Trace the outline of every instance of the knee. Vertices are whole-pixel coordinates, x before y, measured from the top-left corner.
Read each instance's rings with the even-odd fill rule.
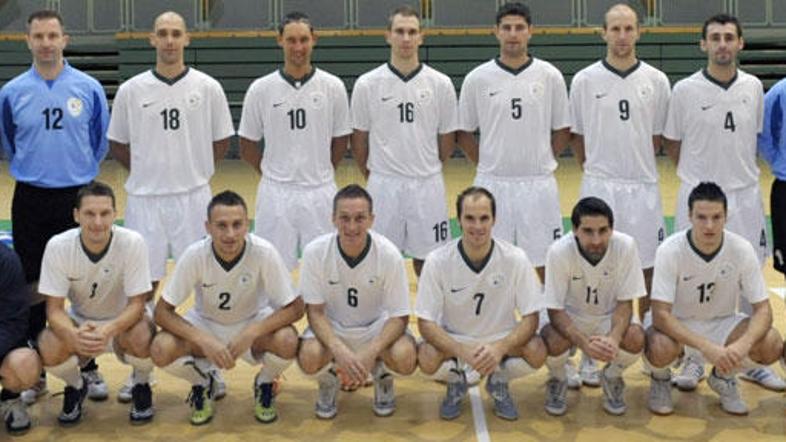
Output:
[[[313,375],[320,371],[325,365],[324,359],[326,359],[325,354],[326,351],[320,342],[316,339],[305,339],[301,341],[300,349],[297,355],[298,363],[302,371],[308,375]]]
[[[544,365],[548,352],[544,341],[539,335],[534,335],[527,344],[524,349],[524,358],[531,367],[537,369]]]
[[[432,375],[438,370],[444,359],[439,351],[430,344],[424,341],[417,347],[417,363],[421,371],[422,372],[427,375]]]
[[[3,362],[4,370],[9,374],[3,373],[3,383],[4,387],[12,391],[20,391],[31,387],[38,381],[42,366],[41,362],[38,355],[34,350],[27,348],[19,348],[9,353]]]
[[[571,343],[559,333],[548,323],[541,331],[541,339],[543,340],[548,356],[558,356],[570,350]]]
[[[40,333],[38,340],[38,348],[43,365],[48,366],[54,366],[60,364],[68,357],[70,353],[65,344],[51,329],[47,328]]]
[[[299,340],[295,329],[291,326],[286,326],[276,331],[273,339],[274,347],[273,352],[285,359],[292,359],[297,357]]]
[[[784,351],[784,343],[776,329],[770,328],[767,333],[751,352],[750,357],[756,362],[767,365],[774,363],[781,357]]]
[[[679,354],[679,345],[669,337],[651,328],[647,332],[646,337],[645,354],[649,363],[655,367],[660,368],[667,366],[675,360]]]
[[[403,335],[391,346],[389,354],[389,361],[386,362],[390,367],[392,369],[399,374],[405,375],[409,375],[413,373],[417,366],[417,354],[414,341],[409,335]]]
[[[175,338],[168,333],[164,332],[158,334],[152,341],[149,350],[150,358],[157,367],[164,367],[172,363],[175,358],[173,356],[174,350],[176,346]]]
[[[149,325],[144,319],[138,323],[124,335],[121,341],[121,345],[124,351],[136,357],[145,358],[149,356],[151,343],[153,338],[153,334]]]
[[[632,353],[640,353],[643,349],[645,345],[645,334],[643,328],[637,324],[632,324],[628,326],[620,347],[627,352]]]

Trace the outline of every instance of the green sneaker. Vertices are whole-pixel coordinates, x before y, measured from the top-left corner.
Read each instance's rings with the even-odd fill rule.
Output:
[[[260,422],[266,424],[274,422],[277,418],[277,411],[274,399],[273,388],[273,383],[257,383],[255,379],[255,406],[254,410],[255,418]]]
[[[210,388],[200,385],[193,385],[190,393],[186,401],[188,402],[192,410],[190,421],[192,425],[202,425],[208,423],[212,418],[214,413],[212,396]]]

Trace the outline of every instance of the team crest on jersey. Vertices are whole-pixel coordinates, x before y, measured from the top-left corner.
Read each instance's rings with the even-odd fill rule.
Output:
[[[505,276],[501,273],[496,273],[491,275],[490,279],[490,283],[492,287],[500,287],[504,284],[505,280]]]
[[[371,276],[370,278],[369,276],[368,283],[370,285],[374,285],[377,283],[378,279],[378,277],[376,276]]]
[[[742,103],[746,105],[752,101],[753,101],[753,99],[749,94],[742,92],[737,95],[737,97]]]
[[[187,103],[188,107],[194,109],[194,108],[198,108],[201,104],[202,100],[202,95],[198,92],[193,92],[188,95],[187,99]]]
[[[69,113],[74,117],[78,117],[82,113],[83,109],[83,104],[82,100],[76,97],[72,97],[67,100],[67,108]]]
[[[638,95],[642,101],[646,102],[650,100],[654,93],[653,89],[651,84],[647,83],[643,83],[638,85],[637,90]]]
[[[545,90],[543,83],[539,82],[534,82],[529,85],[529,90],[530,96],[534,99],[539,100],[544,96]]]
[[[325,96],[322,92],[312,92],[310,96],[311,107],[314,109],[321,109],[324,105],[326,101]]]
[[[718,273],[718,277],[719,279],[723,279],[727,278],[731,276],[734,270],[734,265],[730,263],[726,263],[721,266],[721,267]]]
[[[417,92],[417,99],[419,103],[424,104],[430,103],[432,99],[433,95],[433,93],[431,89],[427,88],[422,88],[424,89],[418,89]]]
[[[247,286],[251,283],[252,279],[252,275],[248,273],[244,273],[240,275],[239,282],[241,286]]]

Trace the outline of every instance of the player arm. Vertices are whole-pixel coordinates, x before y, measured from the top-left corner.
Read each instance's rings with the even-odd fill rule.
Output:
[[[562,336],[566,338],[572,343],[584,351],[589,345],[589,337],[580,331],[575,325],[567,313],[564,309],[553,309],[549,308],[548,312],[550,323]]]
[[[230,147],[230,143],[231,137],[226,138],[221,140],[214,141],[212,144],[214,164],[216,165],[224,158]]]
[[[750,318],[746,332],[733,344],[739,345],[743,345],[745,350],[741,356],[747,356],[752,346],[764,338],[771,327],[773,321],[772,310],[768,299],[751,305],[753,310]]]
[[[466,156],[473,164],[477,164],[479,160],[479,145],[474,133],[466,131],[457,131],[457,143],[459,148],[463,151]]]
[[[215,340],[213,336],[195,327],[179,315],[176,311],[176,306],[170,304],[161,297],[156,304],[154,315],[154,320],[156,324],[166,331],[178,337],[187,341],[196,347],[200,347],[203,342]]]
[[[109,337],[114,337],[128,330],[141,320],[143,316],[145,308],[145,304],[148,292],[129,297],[127,307],[121,312],[119,316],[102,327],[105,334]]]
[[[317,338],[334,356],[341,353],[352,352],[335,334],[331,324],[325,312],[325,303],[320,304],[306,304],[306,313],[309,325]]]
[[[280,329],[292,324],[302,318],[304,311],[304,303],[302,297],[298,297],[282,308],[278,309],[272,314],[261,321],[249,323],[238,335],[238,339],[233,339],[230,348],[235,358],[240,357],[253,343],[258,337],[270,335]]]
[[[522,317],[517,325],[508,335],[494,343],[500,351],[501,356],[512,354],[517,349],[523,346],[536,334],[539,320],[537,310]]]
[[[78,330],[71,319],[65,311],[65,297],[45,296],[46,300],[46,315],[49,326],[56,335],[67,342],[72,349],[78,348]]]
[[[360,171],[367,180],[370,172],[367,167],[367,163],[369,150],[369,132],[355,129],[351,137],[351,148],[352,154]]]
[[[258,141],[254,141],[241,136],[239,137],[240,153],[241,158],[253,167],[253,168],[257,173],[261,174],[261,163],[263,156],[262,152],[259,148]]]
[[[617,304],[612,314],[611,329],[608,336],[619,346],[630,324],[630,319],[633,312],[633,301],[631,300],[617,301]]]
[[[419,317],[417,322],[419,331],[424,340],[434,347],[447,357],[457,357],[465,361],[472,361],[474,357],[470,348],[460,343],[454,339],[440,326],[434,321]]]
[[[389,347],[404,334],[409,318],[408,316],[400,316],[387,319],[380,333],[371,340],[367,346],[366,351],[377,357],[387,348]]]
[[[583,169],[586,158],[585,153],[584,138],[582,134],[571,133],[570,145],[578,163],[581,168]]]
[[[678,166],[681,148],[681,141],[669,139],[664,137],[663,142],[667,154],[674,164],[676,166]]]
[[[571,139],[571,135],[568,127],[560,129],[552,130],[551,137],[551,144],[552,150],[554,157],[558,157],[565,149],[568,145]]]
[[[345,136],[333,137],[331,141],[331,161],[334,169],[337,169],[341,161],[344,157],[348,149],[350,136],[348,135],[343,135]]]
[[[109,143],[112,156],[115,160],[119,162],[122,166],[128,170],[130,170],[130,145],[127,143],[121,143],[110,139]]]
[[[452,154],[455,148],[456,144],[456,133],[454,132],[443,134],[438,134],[439,157],[440,161],[444,163]]]

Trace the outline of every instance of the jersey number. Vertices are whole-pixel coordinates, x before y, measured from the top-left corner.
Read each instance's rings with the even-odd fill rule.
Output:
[[[435,242],[445,241],[448,236],[448,221],[443,221],[443,222],[435,224],[432,229],[435,235]]]
[[[629,120],[630,116],[629,102],[625,99],[621,100],[620,99],[618,106],[619,106],[620,118],[623,122]]]
[[[219,300],[221,301],[218,308],[222,310],[229,310],[232,308],[228,305],[231,299],[231,294],[227,292],[223,292],[219,294]]]
[[[591,303],[591,302],[596,305],[598,304],[598,290],[599,289],[595,288],[594,289],[589,286],[586,287],[587,291],[586,298],[586,303]]]
[[[731,111],[728,111],[725,117],[724,125],[724,129],[728,130],[735,133],[736,127],[733,115]]]
[[[95,298],[97,290],[98,284],[95,282],[94,282],[91,287],[91,293],[89,297],[89,299],[91,299]]]
[[[715,283],[708,283],[697,286],[699,293],[699,302],[701,303],[710,302],[710,296],[714,289]]]
[[[410,123],[414,122],[414,104],[411,102],[404,102],[406,103],[401,103],[397,106],[399,110],[400,118],[400,122],[405,123],[403,122]]]
[[[511,101],[511,117],[516,120],[521,119],[522,115],[522,113],[521,98],[512,98]]]
[[[170,109],[164,109],[159,113],[162,117],[164,130],[177,130],[180,128],[179,113],[179,109],[175,108]]]
[[[482,304],[485,297],[486,296],[482,293],[476,293],[473,297],[473,298],[476,302],[475,312],[476,316],[479,316],[481,311]]]
[[[305,109],[301,108],[296,109],[292,109],[287,112],[290,122],[290,130],[300,129],[304,129],[306,126],[306,114]]]
[[[358,305],[357,289],[353,288],[349,288],[347,291],[347,301],[349,306],[353,307],[357,307]]]
[[[63,110],[60,108],[47,108],[42,111],[42,113],[45,117],[45,130],[58,130],[63,129],[61,122],[63,115]]]

